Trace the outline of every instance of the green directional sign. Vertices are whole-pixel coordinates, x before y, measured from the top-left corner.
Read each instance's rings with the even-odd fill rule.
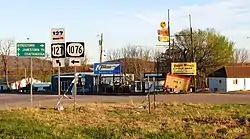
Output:
[[[22,57],[45,57],[45,43],[17,43],[17,56]]]

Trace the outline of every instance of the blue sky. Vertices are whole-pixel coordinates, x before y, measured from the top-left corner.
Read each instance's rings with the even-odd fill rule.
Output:
[[[84,41],[86,44],[86,48],[90,62],[94,62],[98,60],[98,39],[97,35],[104,32],[104,48],[107,52],[109,49],[122,47],[128,44],[136,45],[140,45],[144,47],[153,47],[157,44],[156,31],[159,26],[159,22],[166,18],[167,9],[170,9],[171,23],[172,33],[188,27],[188,15],[192,14],[193,28],[201,28],[212,27],[236,42],[236,47],[242,48],[250,45],[250,41],[245,38],[250,35],[250,4],[249,0],[241,0],[241,4],[236,0],[178,0],[174,1],[166,0],[142,0],[144,1],[126,0],[121,1],[115,0],[58,0],[1,0],[0,14],[1,18],[0,25],[0,39],[13,38],[17,42],[24,42],[27,36],[33,42],[46,42],[46,49],[50,54],[50,29],[54,27],[64,27],[66,30],[66,41]]]

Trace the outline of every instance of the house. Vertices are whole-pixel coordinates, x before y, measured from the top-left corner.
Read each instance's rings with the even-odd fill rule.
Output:
[[[208,76],[209,83],[209,87],[210,91],[215,92],[226,92],[235,91],[246,90],[250,90],[250,66],[225,66],[221,68],[212,73]]]
[[[7,84],[2,82],[1,84],[0,82],[0,92],[4,91],[8,89]]]

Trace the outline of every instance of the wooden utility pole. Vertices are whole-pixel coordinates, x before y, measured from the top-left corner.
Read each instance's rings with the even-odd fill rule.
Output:
[[[100,64],[102,62],[103,48],[103,33],[101,33],[101,37],[99,41],[100,51]]]
[[[100,53],[100,57],[99,62],[102,63],[103,47],[103,33],[101,33],[100,40],[99,41]],[[99,88],[97,92],[100,92],[101,88],[101,75],[100,73],[99,79],[98,88]]]

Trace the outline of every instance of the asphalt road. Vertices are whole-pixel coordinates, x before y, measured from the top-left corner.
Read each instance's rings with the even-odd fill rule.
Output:
[[[201,103],[220,103],[218,104],[224,103],[245,104],[250,104],[250,92],[248,93],[243,93],[221,94],[176,94],[160,95],[156,95],[156,101],[159,102],[180,102]],[[34,106],[51,106],[55,105],[59,97],[55,95],[33,95],[33,103],[30,103],[30,95],[24,94],[0,94],[0,109],[16,108]],[[143,102],[141,101],[146,100],[146,96],[104,96],[84,95],[78,95],[76,98],[76,103],[99,103],[103,102],[110,103],[131,103],[132,100],[134,103],[139,102]],[[74,99],[66,99],[66,98],[61,102],[66,103],[72,103],[73,105]],[[151,101],[153,101],[153,95],[151,95]]]

